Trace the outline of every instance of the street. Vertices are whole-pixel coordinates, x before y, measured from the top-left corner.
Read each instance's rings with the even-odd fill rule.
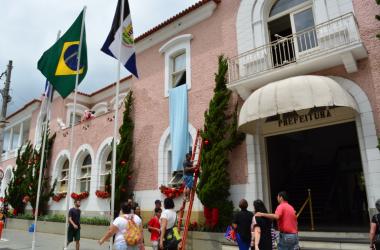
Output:
[[[27,249],[31,249],[32,243],[32,234],[25,231],[7,229],[3,231],[2,239],[0,242],[0,250],[12,250]],[[62,245],[64,244],[63,235],[52,234],[44,233],[37,233],[36,238],[36,250],[58,250],[63,249]],[[108,249],[108,243],[106,243],[102,246],[99,246],[96,240],[82,239],[80,240],[81,245],[80,250],[103,250]],[[75,244],[71,243],[68,249],[75,249]],[[151,248],[146,247],[147,250]]]

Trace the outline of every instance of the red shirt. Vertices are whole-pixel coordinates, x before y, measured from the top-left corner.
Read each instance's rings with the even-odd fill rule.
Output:
[[[151,227],[155,228],[160,229],[160,223],[158,218],[156,217],[158,216],[154,216],[148,223],[148,226]],[[158,241],[160,237],[160,233],[159,232],[155,230],[151,230],[150,233],[151,231],[151,241]]]
[[[296,233],[298,232],[297,225],[297,220],[296,213],[293,207],[290,205],[285,201],[283,201],[277,208],[275,212],[275,214],[279,216],[278,223],[278,228],[281,233]]]

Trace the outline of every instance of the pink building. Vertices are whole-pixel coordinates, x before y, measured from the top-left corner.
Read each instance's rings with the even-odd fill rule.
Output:
[[[307,198],[307,190],[311,189],[317,224],[329,226],[342,225],[356,227],[368,227],[368,213],[373,213],[375,200],[380,198],[380,153],[377,147],[380,122],[380,70],[380,42],[375,36],[380,27],[374,16],[379,12],[374,1],[348,0],[245,0],[237,1],[203,0],[145,33],[136,39],[137,58],[140,79],[124,78],[121,85],[121,96],[125,96],[129,90],[133,90],[135,99],[134,106],[135,135],[134,142],[134,194],[146,215],[151,214],[155,198],[165,198],[158,189],[161,184],[168,185],[171,177],[170,163],[171,152],[169,122],[168,89],[175,87],[173,81],[179,73],[186,75],[189,112],[189,132],[193,140],[197,129],[203,127],[203,115],[213,94],[214,74],[217,69],[217,56],[223,54],[229,57],[229,87],[242,105],[239,114],[239,128],[247,134],[245,142],[232,153],[229,169],[232,183],[231,198],[236,207],[242,197],[247,199],[252,210],[252,201],[261,198],[271,210],[276,207],[275,198],[278,191],[287,190],[297,210]],[[57,193],[67,191],[68,158],[74,160],[75,178],[71,181],[74,192],[89,191],[91,195],[82,202],[83,216],[103,215],[109,211],[109,201],[96,197],[95,191],[104,188],[105,175],[109,172],[114,108],[120,108],[122,103],[114,103],[114,83],[92,94],[79,93],[74,149],[68,152],[70,115],[73,111],[73,98],[62,99],[56,95],[52,108],[51,128],[57,135],[50,164],[51,176],[58,179]],[[15,166],[16,149],[29,139],[35,144],[39,144],[43,115],[40,101],[34,100],[10,116],[4,133],[5,145],[0,164],[4,174],[1,186],[2,195],[11,177],[11,168]],[[50,201],[51,213],[62,213],[65,209],[65,198],[58,202]],[[96,118],[89,121],[78,122],[86,109],[94,110]],[[202,205],[197,199],[194,209],[196,217],[201,217]],[[307,224],[308,214],[300,216],[300,225]]]

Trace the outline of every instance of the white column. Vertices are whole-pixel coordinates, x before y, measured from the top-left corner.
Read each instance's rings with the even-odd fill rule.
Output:
[[[10,128],[10,133],[9,137],[8,148],[9,150],[7,151],[11,151],[12,150],[13,138],[13,128],[14,127]]]
[[[22,145],[23,134],[23,130],[24,122],[21,122],[20,126],[19,135],[18,143],[18,147],[19,149]]]

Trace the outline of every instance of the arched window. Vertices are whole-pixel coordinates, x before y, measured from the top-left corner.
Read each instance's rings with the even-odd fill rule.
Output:
[[[282,66],[294,61],[298,58],[302,56],[303,53],[318,46],[316,33],[314,28],[315,24],[311,0],[276,0],[270,11],[268,21],[268,30],[271,46],[273,63],[275,67]]]
[[[165,60],[165,97],[169,97],[169,90],[178,86],[186,84],[188,89],[192,88],[191,87],[191,49],[190,42],[192,38],[192,34],[185,34],[176,37],[170,40],[163,45],[159,50],[160,53],[164,54]]]
[[[77,183],[80,184],[76,187],[80,189],[76,191],[82,192],[86,192],[85,191],[89,192],[90,190],[91,176],[91,172],[92,160],[90,154],[89,154],[87,155],[86,155],[80,168],[79,176],[77,178]]]
[[[67,192],[68,183],[69,165],[69,161],[70,160],[66,159],[59,174],[57,185],[57,189],[59,193],[66,192]]]
[[[164,150],[164,162],[165,170],[164,170],[168,177],[168,185],[171,186],[178,186],[182,185],[182,181],[183,173],[182,171],[172,171],[172,147],[171,145],[170,134],[165,141]],[[193,139],[190,133],[188,133],[189,139],[189,147],[188,151],[189,153],[192,149],[192,145]]]
[[[106,160],[104,164],[103,163],[101,167],[100,178],[100,184],[99,189],[103,191],[105,191],[105,185],[107,181],[108,178],[110,178],[110,176],[112,168],[112,150],[108,155]]]

